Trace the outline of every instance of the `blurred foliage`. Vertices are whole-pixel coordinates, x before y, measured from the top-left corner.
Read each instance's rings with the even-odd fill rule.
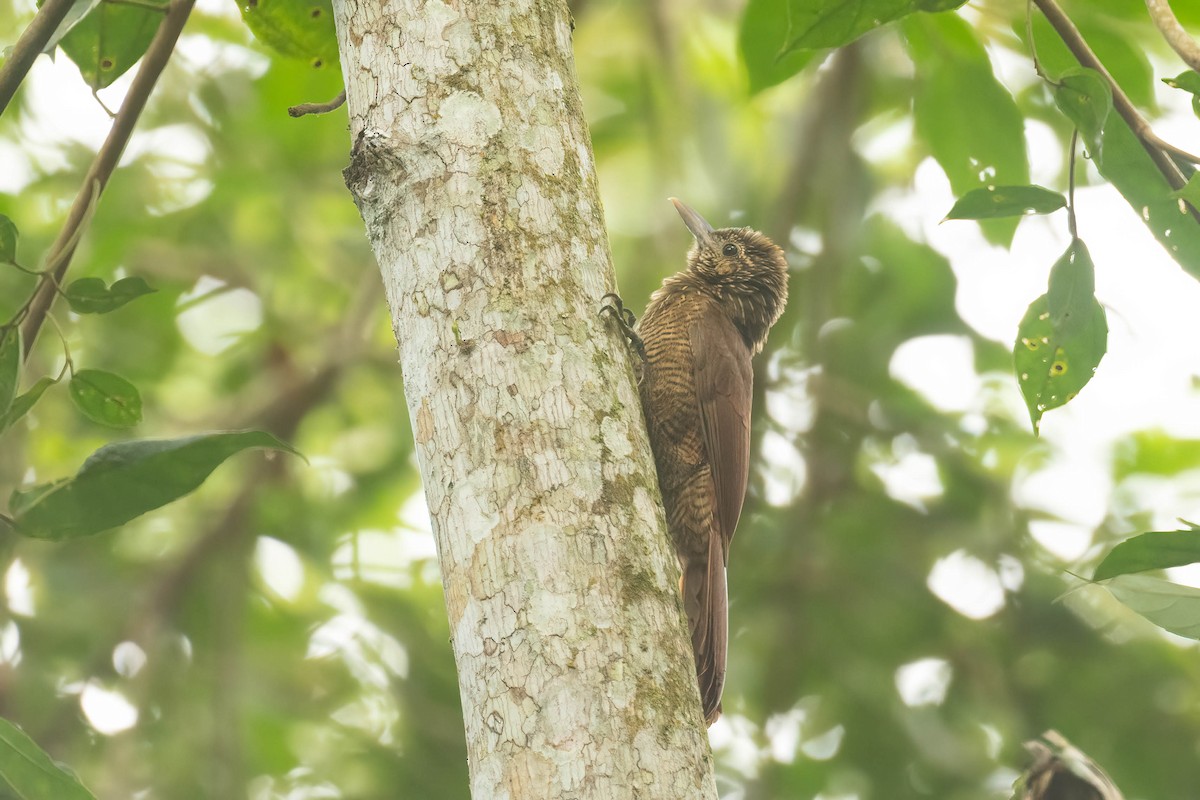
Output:
[[[877,28],[839,52],[800,51],[797,34],[771,20],[788,2],[574,0],[575,46],[622,294],[633,308],[682,263],[689,237],[662,198],[678,194],[713,220],[758,226],[789,247],[792,301],[758,364],[757,463],[730,564],[732,644],[724,719],[712,732],[723,795],[741,798],[1007,798],[1024,758],[1021,742],[1055,727],[1103,766],[1131,800],[1192,797],[1200,745],[1200,669],[1193,648],[1180,647],[1091,586],[1066,596],[1108,547],[1148,519],[1160,482],[1193,487],[1200,464],[1195,443],[1161,430],[1136,432],[1110,453],[1113,505],[1081,564],[1066,564],[1029,534],[1055,512],[1018,505],[1014,489],[1054,453],[1031,435],[1011,369],[1010,343],[986,339],[958,315],[952,264],[889,206],[928,157],[937,160],[960,195],[985,184],[1029,182],[1023,120],[1039,120],[1066,150],[1072,128],[1046,84],[1002,82],[1001,59],[1026,65],[1024,2],[989,0],[961,12],[919,13]],[[243,453],[215,471],[199,491],[112,532],[62,545],[1,534],[0,711],[102,798],[466,798],[462,717],[445,615],[382,290],[360,220],[340,177],[349,151],[345,112],[291,120],[287,106],[334,97],[341,78],[319,35],[291,59],[270,57],[233,6],[201,5],[82,241],[69,277],[102,288],[134,276],[156,290],[104,315],[55,312],[74,365],[121,375],[139,389],[143,416],[130,435],[156,439],[253,426],[294,444],[310,461]],[[63,367],[64,347],[48,326],[7,398],[0,428],[0,488],[61,479],[117,434],[77,413],[66,386],[47,383]],[[67,130],[46,131],[35,81],[0,120],[2,213],[18,226],[20,263],[33,268],[55,235],[95,147]],[[1075,0],[1066,9],[1135,103],[1154,113],[1152,58],[1170,58],[1138,0]],[[910,341],[933,335],[969,344],[982,387],[965,409],[947,410],[893,376],[894,354]],[[963,614],[929,587],[948,564],[1000,598],[991,613]],[[259,3],[252,28],[309,31],[304,20],[271,16],[303,6],[312,25],[328,25],[328,4]],[[1060,76],[1075,64],[1039,16],[1032,25],[1045,69]],[[31,275],[0,268],[0,319],[7,319],[33,288]],[[1110,149],[1111,114],[1091,148],[1137,187],[1143,166]],[[957,3],[881,3],[889,18]],[[31,3],[0,0],[0,18],[28,22]],[[990,241],[1009,241],[1014,222],[986,220]],[[1177,3],[1185,24],[1200,23],[1200,9]],[[895,480],[923,469],[924,489]],[[1140,564],[1184,563],[1144,552]]]

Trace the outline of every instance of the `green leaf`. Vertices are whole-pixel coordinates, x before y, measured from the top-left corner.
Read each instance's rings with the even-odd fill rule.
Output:
[[[1104,587],[1120,602],[1159,627],[1183,637],[1200,640],[1200,589],[1176,584],[1166,580],[1149,576],[1124,574],[1113,577]]]
[[[101,314],[110,312],[141,296],[155,292],[141,277],[127,277],[114,282],[111,287],[107,287],[102,279],[94,277],[85,277],[72,282],[65,290],[64,294],[72,310],[80,314]]]
[[[1167,568],[1200,562],[1200,531],[1193,529],[1184,531],[1152,532],[1141,534],[1116,545],[1097,567],[1093,577],[1093,581],[1100,581],[1126,574]]]
[[[15,326],[0,327],[0,415],[6,414],[13,402],[19,382],[22,357],[21,335],[19,328]]]
[[[260,431],[215,432],[175,440],[138,440],[109,444],[93,453],[74,477],[12,493],[10,508],[19,531],[29,537],[60,540],[78,538],[119,526],[149,511],[160,507],[196,489],[218,465],[234,454],[249,448],[270,448],[295,453],[293,449],[270,434]]]
[[[0,214],[0,262],[9,263],[16,263],[16,248],[19,235],[18,229],[9,217]]]
[[[18,727],[5,719],[0,719],[0,785],[7,784],[7,788],[20,800],[95,800],[94,796],[78,780],[75,776],[58,765],[26,734]]]
[[[54,385],[58,380],[44,376],[28,390],[15,398],[7,412],[0,414],[0,433],[10,427],[31,410],[49,386]]]
[[[70,396],[77,407],[86,417],[100,424],[120,428],[132,427],[142,420],[142,402],[137,388],[127,380],[113,373],[92,369],[78,370],[73,376],[69,384]]]
[[[256,3],[240,3],[243,19],[258,40],[283,55],[308,60],[312,66],[319,68],[329,64],[338,65],[338,54],[331,0],[258,0]]]
[[[994,185],[1022,185],[1030,183],[1024,133],[1024,118],[1007,89],[996,80],[987,53],[969,25],[954,14],[910,16],[903,25],[917,77],[913,111],[917,133],[947,175],[955,195],[961,197],[978,188]],[[998,219],[981,222],[981,228],[990,242],[1008,246],[1019,219]]]
[[[919,11],[944,11],[962,6],[966,0],[788,0],[775,6],[784,12],[776,15],[776,22],[785,30],[785,50],[836,48],[848,44],[872,29]]]
[[[1091,312],[1086,319],[1064,331],[1056,330],[1049,309],[1047,295],[1043,295],[1031,304],[1020,324],[1013,353],[1015,370],[1036,434],[1043,412],[1066,404],[1089,382],[1106,350],[1107,326],[1105,310],[1093,297],[1091,301]]]
[[[1112,109],[1112,93],[1110,84],[1096,71],[1081,67],[1073,67],[1062,74],[1052,88],[1056,103],[1087,140],[1093,140],[1100,144],[1099,136]]]
[[[1144,48],[1137,37],[1131,35],[1126,23],[1115,23],[1104,15],[1095,13],[1088,3],[1072,9],[1071,16],[1083,37],[1099,60],[1136,105],[1148,110],[1155,108],[1155,77]],[[1055,80],[1080,68],[1078,61],[1042,14],[1034,14],[1033,23],[1036,51],[1044,72]],[[1016,27],[1020,36],[1025,37],[1024,14]]]
[[[1048,282],[1047,303],[1051,324],[1060,335],[1068,335],[1088,323],[1095,300],[1095,284],[1094,265],[1089,252],[1082,240],[1075,238],[1067,250],[1051,268]]]
[[[1173,78],[1166,78],[1162,79],[1163,83],[1173,88],[1177,88],[1195,95],[1200,94],[1200,73],[1192,70],[1188,70]]]
[[[1095,167],[1122,195],[1176,262],[1194,277],[1200,278],[1200,224],[1162,175],[1137,138],[1119,115],[1109,113],[1098,136],[1084,128],[1080,130]],[[1054,99],[1061,110],[1070,117],[1077,112],[1068,93],[1057,92]]]
[[[981,219],[1051,213],[1066,206],[1066,198],[1061,194],[1036,185],[1019,185],[1015,186],[988,186],[970,191],[958,200],[946,216],[946,220],[959,219]]]
[[[1192,102],[1193,112],[1200,117],[1200,73],[1188,70],[1173,78],[1168,78],[1162,79],[1164,83],[1173,88],[1177,88],[1190,93],[1193,95]]]
[[[1172,197],[1186,201],[1194,209],[1200,210],[1200,172],[1192,174],[1187,183],[1184,187],[1172,193]]]
[[[60,42],[61,48],[79,68],[86,82],[94,89],[101,89],[109,85],[132,67],[146,51],[164,17],[167,0],[142,0],[140,5],[102,2],[78,23]],[[163,11],[144,6],[159,6]]]
[[[755,93],[785,80],[798,73],[813,60],[816,50],[787,50],[787,26],[780,21],[786,19],[789,0],[750,0],[742,17],[739,33],[739,47],[742,59],[747,69],[751,93]]]

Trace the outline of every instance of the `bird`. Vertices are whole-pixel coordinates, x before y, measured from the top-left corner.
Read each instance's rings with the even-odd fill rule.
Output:
[[[714,229],[700,214],[676,198],[669,198],[693,237],[686,268],[669,277],[653,294],[640,320],[627,310],[618,295],[609,293],[602,300],[601,311],[614,318],[641,358],[639,392],[671,538],[681,570],[680,591],[689,627],[705,724],[711,726],[721,715],[728,645],[728,602],[726,576],[730,546],[745,498],[749,470],[753,373],[751,359],[763,349],[769,331],[783,313],[787,298],[788,269],[783,250],[762,233],[747,227]]]

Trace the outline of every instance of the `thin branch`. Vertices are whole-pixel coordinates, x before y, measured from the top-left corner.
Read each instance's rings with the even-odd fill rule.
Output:
[[[53,265],[36,288],[23,328],[25,357],[27,357],[56,295],[55,287],[62,283],[93,202],[93,191],[98,199],[118,162],[159,76],[165,67],[194,4],[195,0],[172,0],[166,15],[145,55],[107,138],[92,163],[70,210],[67,220],[49,251],[47,265]]]
[[[1167,0],[1146,0],[1147,9],[1153,22],[1169,45],[1191,69],[1200,72],[1200,45],[1188,35],[1174,14]]]
[[[1166,143],[1156,135],[1112,76],[1086,43],[1079,31],[1054,0],[1033,0],[1059,36],[1081,65],[1099,73],[1111,87],[1113,99],[1113,107],[1131,129],[1171,188],[1177,190],[1186,184],[1186,178],[1170,154],[1195,163],[1200,163],[1200,159]]]
[[[17,89],[31,68],[36,58],[45,48],[54,33],[74,4],[74,0],[46,0],[34,18],[13,47],[8,59],[0,70],[0,114],[2,114],[13,97]]]
[[[346,99],[346,91],[343,89],[336,97],[329,101],[324,103],[307,103],[294,106],[288,108],[288,113],[291,117],[296,118],[306,115],[313,114],[325,114],[337,109],[345,103]]]

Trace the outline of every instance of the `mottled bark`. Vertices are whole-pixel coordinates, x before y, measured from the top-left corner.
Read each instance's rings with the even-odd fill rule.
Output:
[[[613,281],[591,150],[572,65],[569,17],[564,0],[340,0],[335,6],[354,145],[347,176],[378,258],[397,337],[408,405],[439,553],[466,725],[474,798],[715,798],[710,759],[677,589],[678,571],[666,537],[656,480],[624,342],[595,312]]]

